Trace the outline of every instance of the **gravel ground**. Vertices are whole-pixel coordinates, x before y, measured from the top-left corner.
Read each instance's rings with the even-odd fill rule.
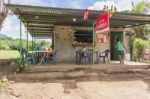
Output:
[[[114,81],[110,82],[104,81],[100,81],[82,82],[76,82],[72,80],[68,81],[65,81],[61,83],[15,83],[8,86],[7,90],[4,91],[0,93],[0,99],[150,99],[150,86],[148,82],[148,81],[139,80],[129,81]]]
[[[101,70],[92,70],[94,69],[88,70],[84,70],[61,72],[54,72],[32,73],[27,73],[19,74],[15,75],[11,73],[11,69],[7,69],[5,66],[5,68],[1,68],[0,72],[0,76],[5,74],[10,73],[8,77],[8,78],[12,78],[8,80],[11,80],[18,81],[18,82],[11,84],[9,84],[7,88],[1,91],[0,92],[0,99],[150,99],[150,69],[134,69],[130,70],[120,69],[118,70],[113,67],[113,69],[105,71]],[[34,82],[38,79],[37,83]],[[52,83],[53,81],[54,79],[54,83]]]

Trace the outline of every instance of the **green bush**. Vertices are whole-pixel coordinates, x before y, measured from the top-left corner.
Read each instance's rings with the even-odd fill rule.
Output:
[[[19,39],[5,38],[0,38],[0,50],[16,50],[18,48],[20,41]],[[34,47],[38,45],[45,46],[49,45],[50,46],[51,45],[50,42],[44,41],[36,41]],[[27,43],[26,45],[27,41],[26,40],[22,40],[22,44],[23,48],[27,48]],[[31,52],[32,48],[32,41],[29,41],[28,44],[28,50],[30,50]]]
[[[29,63],[25,61],[24,61],[20,58],[18,58],[14,60],[11,64],[11,66],[13,66],[14,67],[16,72],[22,72],[27,70],[29,65]]]
[[[0,80],[0,90],[4,89],[7,85],[6,83]]]
[[[142,59],[142,55],[145,48],[150,48],[150,41],[148,40],[143,40],[139,38],[136,38],[133,43],[133,59],[136,61],[141,61]]]

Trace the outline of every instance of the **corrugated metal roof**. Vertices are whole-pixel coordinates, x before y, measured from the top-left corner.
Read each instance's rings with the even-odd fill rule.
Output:
[[[50,35],[53,33],[53,29],[54,25],[58,25],[73,26],[79,26],[88,27],[92,27],[92,24],[95,20],[97,18],[104,12],[100,11],[93,11],[95,10],[90,11],[89,16],[89,21],[85,22],[83,21],[84,10],[78,9],[70,9],[58,8],[46,7],[36,6],[20,5],[8,4],[7,7],[16,15],[20,18],[26,27],[29,31],[32,36],[45,36]],[[132,26],[141,24],[150,23],[150,15],[129,14],[120,13],[114,13],[111,18],[110,21],[110,26],[113,27],[124,27],[128,25]],[[73,21],[73,18],[76,18],[76,22]],[[38,34],[41,33],[40,35]]]

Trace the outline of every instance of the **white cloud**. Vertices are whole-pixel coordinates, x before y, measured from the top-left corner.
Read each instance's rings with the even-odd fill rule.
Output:
[[[131,2],[133,1],[135,4],[135,5],[141,0],[108,0],[106,1],[101,1],[95,2],[91,7],[90,5],[89,9],[96,10],[102,10],[104,7],[104,5],[107,5],[110,9],[112,5],[117,7],[118,12],[119,11],[126,10],[131,10],[132,8]]]
[[[21,37],[19,36],[20,30],[20,23],[18,19],[15,15],[8,15],[4,22],[3,27],[1,31],[1,33],[6,35],[10,37],[17,38]],[[22,26],[22,36],[25,40],[26,38],[25,29],[23,25]]]
[[[17,38],[21,37],[19,36],[20,30],[20,26],[19,19],[14,15],[8,15],[4,22],[3,26],[1,30],[1,33],[6,35],[10,37]],[[44,2],[41,0],[11,0],[11,3],[16,4],[25,4],[30,5],[45,6],[57,6],[53,3],[49,4],[45,2]],[[22,36],[25,40],[26,38],[26,36],[25,29],[23,26],[22,31]],[[31,39],[31,36],[29,36],[29,39]],[[7,0],[4,1],[7,2]]]
[[[103,1],[97,1],[99,2],[95,2],[91,7],[90,5],[89,9],[94,10],[102,10],[104,8],[104,4],[105,5],[109,6],[110,9],[111,5],[115,5],[114,2],[115,1],[105,1],[107,2]]]
[[[144,1],[150,2],[150,0],[146,0]],[[142,1],[143,0],[141,0],[141,1]]]
[[[141,0],[114,0],[116,1],[117,8],[118,6],[119,11],[126,10],[131,10],[132,8],[132,1],[133,1],[135,5]]]
[[[51,3],[45,2],[42,0],[12,0],[11,3],[18,4],[32,5],[39,6],[56,6],[55,3]],[[50,0],[48,1],[52,1],[54,0]]]

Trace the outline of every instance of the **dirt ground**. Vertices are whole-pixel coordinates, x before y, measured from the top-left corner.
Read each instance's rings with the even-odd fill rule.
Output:
[[[63,83],[17,83],[10,85],[8,89],[11,90],[13,90],[13,93],[18,94],[17,98],[10,94],[10,91],[0,93],[0,99],[150,99],[150,93],[149,84],[141,80],[135,80],[133,81],[116,81],[112,82],[102,81],[81,82],[68,81]]]
[[[145,68],[133,69],[134,68],[127,69],[123,68],[117,69],[116,70],[114,66],[112,70],[106,69],[105,71],[102,67],[102,69],[98,69],[94,67],[94,69],[83,69],[67,70],[46,72],[42,71],[43,72],[33,72],[17,74],[12,74],[11,69],[9,69],[1,67],[0,74],[3,75],[7,73],[8,79],[8,80],[12,80],[16,82],[12,84],[9,84],[7,88],[1,91],[0,92],[0,99],[150,99],[150,69],[143,67]]]

